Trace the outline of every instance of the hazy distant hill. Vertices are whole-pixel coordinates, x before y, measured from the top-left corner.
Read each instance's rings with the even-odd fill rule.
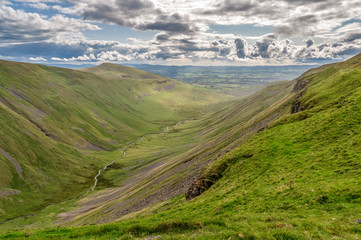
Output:
[[[284,80],[292,80],[307,70],[316,67],[311,65],[300,65],[278,66],[176,66],[154,65],[130,65],[133,67],[179,80],[185,82],[194,84],[195,83],[199,84],[224,83],[235,83],[243,85],[252,84],[250,85],[268,83],[270,82]]]

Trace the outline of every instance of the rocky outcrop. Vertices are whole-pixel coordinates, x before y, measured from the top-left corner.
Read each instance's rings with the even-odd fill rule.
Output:
[[[211,180],[205,179],[197,179],[197,180],[193,182],[186,193],[186,200],[190,200],[200,195],[214,184],[213,183]]]
[[[228,161],[218,166],[216,170],[217,174],[205,175],[201,176],[200,178],[195,180],[188,189],[186,193],[186,200],[190,200],[200,195],[212,186],[216,181],[222,177],[223,173],[229,165]],[[253,127],[246,130],[241,134],[242,137],[249,134],[253,132],[256,133],[260,132],[267,128],[272,121],[280,116],[280,112],[275,112],[275,113],[259,122],[254,124]],[[219,157],[225,154],[230,151],[234,148],[240,144],[232,146],[234,147],[228,149],[221,153],[217,156]],[[253,156],[253,153],[248,155],[241,156],[241,157],[248,158]]]
[[[302,111],[306,108],[305,107],[301,101],[300,100],[300,99],[305,93],[307,89],[307,86],[311,80],[312,79],[304,79],[300,78],[302,79],[298,79],[296,83],[292,92],[298,92],[298,93],[295,99],[292,103],[291,108],[291,112],[292,114],[295,113]]]
[[[295,113],[302,111],[306,108],[305,107],[303,104],[299,99],[302,97],[305,92],[306,91],[303,91],[301,92],[297,95],[295,99],[292,103],[291,108],[291,112],[292,114]]]
[[[298,92],[305,89],[311,80],[312,79],[304,79],[302,78],[297,80],[295,85],[294,86],[294,90],[293,88],[292,92]]]
[[[194,181],[188,189],[186,193],[186,200],[190,200],[200,195],[212,186],[216,181],[222,177],[223,173],[229,165],[229,162],[225,162],[219,165],[216,170],[216,174],[210,174],[212,175],[207,174],[202,176]],[[281,112],[275,112],[275,113],[259,122],[254,124],[254,126],[244,131],[240,136],[241,137],[245,136],[253,132],[256,133],[260,132],[267,128],[271,122],[275,119],[279,118]],[[218,157],[222,156],[236,147],[240,144],[232,146],[230,149],[228,149],[218,155]],[[253,153],[248,155],[241,156],[241,157],[248,158],[253,157]]]

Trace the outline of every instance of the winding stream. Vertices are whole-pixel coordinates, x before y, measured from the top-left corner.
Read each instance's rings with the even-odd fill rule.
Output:
[[[125,156],[126,153],[129,148],[134,146],[136,143],[141,141],[141,139],[150,135],[159,135],[163,134],[168,131],[170,127],[168,127],[166,127],[166,129],[161,132],[155,133],[148,133],[139,137],[136,139],[123,145],[116,150],[118,150],[123,148],[126,147],[122,152],[121,156],[118,157],[113,159],[112,161],[105,165],[102,169],[98,170],[97,174],[94,178],[94,183],[93,185],[86,193],[78,195],[70,199],[60,202],[56,203],[52,203],[48,205],[47,205],[42,209],[36,213],[22,216],[15,217],[4,221],[0,223],[0,225],[4,224],[13,220],[21,218],[27,218],[35,216],[43,212],[50,207],[57,204],[61,204],[66,203],[78,198],[84,197],[90,193],[90,192],[94,191],[98,183],[98,178],[104,170],[105,170],[110,166],[117,160]],[[171,126],[172,127],[174,127],[178,125],[184,121],[180,121],[175,124]]]

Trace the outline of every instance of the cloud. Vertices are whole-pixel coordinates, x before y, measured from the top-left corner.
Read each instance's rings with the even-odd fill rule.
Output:
[[[80,35],[79,31],[88,29],[93,30],[97,30],[100,28],[93,24],[88,23],[72,18],[66,17],[62,15],[55,15],[49,18],[48,18],[37,13],[28,13],[22,10],[14,10],[12,7],[0,5],[0,39],[4,42],[21,42],[44,41],[66,33],[71,33]]]
[[[51,60],[58,61],[62,61],[66,62],[71,61],[89,61],[94,60],[97,58],[92,54],[87,55],[83,54],[85,55],[74,57],[68,58],[64,58],[52,57]]]
[[[317,15],[313,14],[309,14],[305,15],[296,17],[290,19],[284,24],[277,26],[276,27],[276,32],[279,34],[286,36],[296,36],[301,34],[313,35],[318,31],[317,27],[317,23],[319,20]]]
[[[172,32],[178,33],[189,32],[191,31],[189,25],[177,22],[168,22],[156,21],[156,22],[138,25],[137,28],[143,30],[159,30],[163,31]]]
[[[296,5],[300,5],[309,4],[320,3],[329,2],[329,0],[283,0],[286,2]]]
[[[46,61],[48,60],[42,57],[30,57],[29,60],[32,61]]]
[[[306,41],[305,39],[305,42],[308,48],[312,46],[314,43],[315,42],[311,39],[307,39]]]
[[[203,7],[193,10],[193,14],[197,16],[199,21],[216,23],[222,25],[233,24],[231,25],[246,24],[271,25],[276,29],[276,33],[288,37],[294,36],[303,37],[310,37],[316,34],[323,34],[329,32],[338,27],[342,26],[343,23],[352,19],[360,19],[361,6],[358,0],[339,1],[327,0],[309,0],[303,1],[299,0],[289,1],[264,1],[258,0],[248,1],[226,0],[217,0],[213,1],[206,1],[210,4],[205,3]]]
[[[271,56],[271,51],[274,50],[277,46],[277,42],[276,37],[274,34],[270,34],[263,37],[263,38],[255,43],[251,51],[250,57],[251,56],[252,58],[259,57],[266,58],[270,58]]]
[[[178,63],[180,62],[188,64],[209,61],[221,63],[234,63],[241,62],[244,64],[254,65],[312,63],[335,59],[341,59],[355,53],[361,49],[361,44],[349,43],[325,43],[315,44],[313,40],[309,39],[306,41],[306,45],[295,45],[291,40],[278,38],[276,34],[268,34],[261,37],[252,44],[248,43],[243,36],[228,34],[222,34],[206,33],[204,34],[199,34],[197,39],[184,35],[180,35],[168,37],[163,40],[158,34],[153,40],[147,41],[135,41],[131,44],[126,44],[113,41],[96,41],[82,40],[69,42],[68,44],[50,44],[46,47],[40,45],[32,44],[20,49],[14,47],[5,51],[0,48],[0,52],[6,53],[7,55],[24,53],[31,56],[36,52],[53,61],[60,62],[105,62],[109,61],[120,62],[146,63],[150,61],[154,63],[163,64]]]
[[[234,12],[238,12],[236,13],[249,11],[254,8],[255,8],[257,4],[253,2],[249,1],[241,1],[243,2],[232,0],[226,0],[224,1],[217,1],[217,3],[213,5],[212,9],[207,9],[200,12],[201,14],[208,15],[215,15],[228,14]]]
[[[237,51],[237,57],[240,58],[245,58],[246,55],[247,43],[243,38],[237,38],[236,40],[235,38],[235,43]]]
[[[50,6],[41,2],[37,3],[31,3],[27,5],[33,8],[44,10],[46,9],[50,9]]]
[[[351,34],[347,34],[344,38],[343,41],[346,42],[352,42],[356,40],[361,40],[361,33],[349,33]]]
[[[74,3],[75,14],[80,16],[87,20],[93,20],[108,23],[116,24],[133,28],[139,30],[159,30],[174,34],[186,33],[190,34],[199,30],[196,23],[191,20],[186,14],[180,14],[175,8],[168,11],[160,7],[155,2],[148,0],[133,0],[111,1],[95,0],[90,2],[83,0],[76,1],[74,0],[69,0]]]

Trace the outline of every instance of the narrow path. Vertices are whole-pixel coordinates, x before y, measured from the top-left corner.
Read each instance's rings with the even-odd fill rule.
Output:
[[[70,199],[61,202],[53,203],[50,204],[45,206],[44,208],[37,212],[36,213],[22,216],[15,217],[4,221],[0,223],[0,225],[4,224],[13,220],[21,218],[26,218],[33,217],[43,212],[50,207],[57,204],[61,204],[69,202],[78,198],[80,198],[84,197],[90,193],[92,191],[94,191],[98,183],[98,177],[101,175],[102,171],[107,169],[107,167],[111,166],[115,161],[125,156],[126,153],[129,148],[134,146],[137,142],[140,142],[142,138],[152,135],[159,135],[163,134],[169,130],[169,126],[162,131],[163,132],[153,133],[148,133],[141,136],[134,140],[123,145],[116,150],[119,150],[125,147],[127,147],[122,151],[122,155],[114,159],[109,163],[99,170],[97,174],[94,178],[95,181],[92,187],[84,194],[80,194]],[[178,125],[184,121],[180,121],[175,124],[170,127],[172,127],[174,127]]]

